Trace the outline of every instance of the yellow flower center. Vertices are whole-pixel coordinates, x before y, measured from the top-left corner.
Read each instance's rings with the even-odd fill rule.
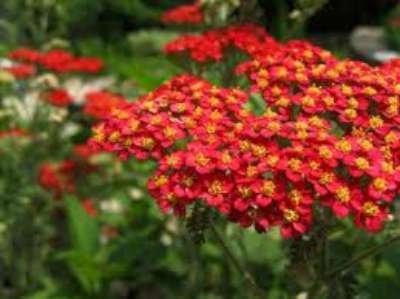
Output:
[[[251,197],[252,195],[252,190],[248,187],[240,186],[238,189],[238,190],[242,197],[246,199],[247,198]]]
[[[272,132],[277,132],[279,131],[281,127],[280,123],[275,121],[270,121],[272,122],[269,122],[267,126],[269,130],[274,131]]]
[[[362,157],[357,157],[355,161],[356,167],[360,169],[361,170],[365,170],[369,168],[370,166],[370,164],[367,159],[366,159]]]
[[[256,166],[248,166],[246,170],[246,173],[247,177],[253,177],[258,174],[258,171]]]
[[[329,172],[324,172],[326,173],[323,173],[319,179],[319,182],[324,185],[328,184],[332,182],[334,177],[334,174]]]
[[[351,87],[347,85],[342,85],[342,89],[341,87],[342,92],[344,95],[349,96],[353,95],[353,91]]]
[[[364,214],[371,217],[376,216],[379,211],[379,209],[377,205],[370,201],[364,203],[362,209]]]
[[[130,120],[128,124],[129,129],[133,132],[134,132],[139,128],[140,122],[137,120]]]
[[[391,144],[389,143],[394,143],[398,141],[398,138],[396,133],[392,131],[388,133],[385,137],[385,142]]]
[[[191,187],[193,185],[194,181],[193,177],[189,176],[186,176],[182,181],[185,186],[187,187]]]
[[[177,165],[178,161],[179,161],[177,157],[174,155],[173,154],[169,155],[166,159],[166,162],[168,166],[173,167],[176,165]]]
[[[156,187],[160,187],[164,185],[168,182],[168,178],[164,175],[161,175],[154,178],[154,183]]]
[[[351,143],[349,141],[345,140],[340,140],[340,141],[336,143],[336,148],[341,151],[344,152],[350,152],[352,149]]]
[[[353,119],[357,117],[357,115],[358,115],[356,110],[351,108],[348,108],[347,110],[346,108],[344,112],[345,114],[348,118]]]
[[[331,150],[326,146],[321,146],[319,149],[319,154],[322,158],[327,159],[331,159],[333,156],[333,154]]]
[[[276,187],[275,183],[272,181],[268,180],[263,182],[263,185],[261,190],[264,195],[270,197],[275,193]]]
[[[288,162],[288,164],[289,168],[295,171],[301,170],[300,169],[302,164],[300,160],[295,158],[291,158]]]
[[[302,98],[302,103],[304,106],[311,107],[315,106],[315,102],[314,98],[313,98],[309,96],[306,96]]]
[[[368,151],[372,149],[373,149],[373,145],[372,142],[366,139],[362,139],[358,141],[359,145],[364,149],[362,150]]]
[[[211,160],[204,155],[205,154],[200,153],[198,155],[197,153],[195,157],[195,161],[198,165],[202,166],[206,166],[210,161]]]
[[[301,192],[295,189],[290,191],[288,196],[291,201],[294,205],[296,205],[300,204],[302,199],[302,195]]]
[[[376,190],[381,191],[385,191],[387,188],[387,181],[385,179],[381,178],[375,178],[373,182],[373,185]]]
[[[284,215],[283,215],[285,220],[288,222],[294,222],[298,220],[299,220],[299,216],[297,212],[291,209],[285,209],[284,211]]]
[[[170,139],[174,139],[174,136],[175,138],[177,132],[175,131],[177,130],[171,127],[166,127],[163,131],[166,138]]]
[[[208,189],[208,192],[212,195],[218,195],[222,193],[223,191],[222,183],[218,180],[214,180],[211,184]]]
[[[108,139],[110,140],[108,141],[114,142],[114,143],[118,141],[119,141],[121,136],[119,132],[115,131],[111,133]]]
[[[279,160],[279,157],[275,155],[269,155],[266,160],[267,164],[271,167],[275,167]]]
[[[376,129],[382,127],[384,123],[381,117],[379,116],[374,116],[369,119],[369,125],[374,129]]]
[[[290,100],[288,98],[284,97],[280,97],[275,103],[277,103],[275,104],[281,107],[288,107],[290,103]]]
[[[338,200],[343,203],[346,203],[350,201],[350,192],[348,188],[346,187],[341,187],[337,189],[335,193]]]
[[[367,95],[371,96],[376,95],[377,91],[372,87],[369,86],[364,88],[364,93]]]
[[[146,149],[149,150],[150,150],[154,147],[155,143],[155,142],[152,138],[148,137],[143,137],[141,140],[141,146]]]
[[[253,144],[251,148],[252,148],[252,152],[255,156],[260,157],[262,157],[266,155],[267,151],[267,149],[263,146],[255,145]]]

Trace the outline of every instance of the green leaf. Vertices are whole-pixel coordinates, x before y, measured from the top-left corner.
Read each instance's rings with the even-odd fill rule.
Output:
[[[97,250],[99,246],[99,225],[95,219],[88,215],[81,205],[77,199],[73,197],[68,197],[70,198],[66,198],[66,203],[68,224],[69,234],[73,249],[89,254],[94,254]]]

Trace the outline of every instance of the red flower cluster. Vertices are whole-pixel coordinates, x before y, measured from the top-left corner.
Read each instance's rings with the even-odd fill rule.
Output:
[[[77,185],[78,179],[96,170],[96,167],[91,164],[90,158],[97,153],[86,144],[78,144],[73,147],[71,158],[58,162],[51,163],[47,162],[43,163],[40,167],[38,177],[39,183],[43,188],[52,192],[55,199],[60,199],[65,193],[77,193]]]
[[[204,16],[200,6],[197,2],[192,4],[182,5],[171,9],[164,12],[161,17],[162,22],[168,24],[199,24],[204,22]]]
[[[101,123],[94,128],[95,135],[91,143],[104,150],[118,153],[120,157],[127,158],[132,155],[140,159],[154,158],[158,159],[162,157],[182,140],[190,136],[198,138],[210,137],[210,143],[212,137],[209,132],[225,134],[231,127],[229,120],[232,114],[236,114],[241,108],[241,104],[247,100],[246,94],[237,90],[223,89],[213,86],[207,82],[188,75],[182,75],[163,85],[151,93],[132,103],[127,103],[113,110],[110,117],[106,121]]]
[[[243,43],[243,49],[252,59],[238,66],[237,72],[247,76],[252,86],[251,91],[261,93],[268,107],[262,116],[254,115],[245,109],[247,94],[236,89],[218,88],[203,80],[187,75],[177,77],[135,102],[121,106],[109,117],[94,128],[95,135],[90,142],[94,147],[119,154],[124,159],[132,155],[140,159],[157,159],[158,169],[148,183],[148,189],[163,211],[173,210],[176,214],[184,214],[187,205],[200,200],[244,227],[254,225],[258,231],[265,231],[274,226],[280,226],[283,237],[288,238],[303,234],[310,229],[313,219],[313,209],[317,204],[328,208],[339,218],[352,217],[357,226],[371,232],[379,231],[388,218],[390,206],[398,193],[400,185],[400,114],[400,69],[395,62],[379,67],[374,67],[352,60],[338,61],[330,52],[303,41],[292,41],[249,51],[249,43]],[[226,33],[219,45],[226,45]]]
[[[12,137],[27,137],[30,135],[24,130],[19,128],[15,128],[5,131],[0,131],[0,140],[1,138]]]
[[[53,105],[58,107],[62,107],[70,105],[72,103],[72,99],[68,92],[64,89],[54,89],[49,92],[46,97],[46,100]]]
[[[77,163],[72,160],[65,160],[59,163],[43,163],[39,170],[39,184],[45,189],[53,192],[54,198],[57,199],[61,198],[62,194],[67,193],[71,193],[75,192],[76,188],[75,180],[75,176],[77,169]]]
[[[167,54],[177,54],[186,53],[195,61],[201,63],[217,61],[221,60],[228,49],[233,48],[252,56],[261,55],[266,49],[270,50],[275,48],[277,45],[276,41],[266,32],[264,28],[251,24],[246,24],[244,25],[235,25],[224,28],[207,31],[200,35],[190,34],[182,36],[172,41],[166,45],[165,50]]]
[[[35,69],[33,66],[39,67],[59,73],[77,72],[84,73],[99,73],[103,67],[103,63],[100,59],[92,57],[77,57],[66,51],[58,49],[45,52],[41,52],[27,48],[20,48],[10,52],[8,55],[10,59],[19,62],[23,62],[26,69],[30,66],[31,68]]]
[[[2,70],[12,74],[15,78],[20,79],[24,79],[32,76],[35,75],[37,70],[36,69],[33,65],[22,63],[24,64],[18,64],[11,66],[7,67],[3,67]]]
[[[96,91],[94,92],[90,92],[86,94],[86,101],[83,108],[83,112],[87,115],[99,119],[103,119],[110,115],[110,113],[122,105],[122,106],[127,103],[126,99],[119,95],[114,94],[110,92],[104,91]]]

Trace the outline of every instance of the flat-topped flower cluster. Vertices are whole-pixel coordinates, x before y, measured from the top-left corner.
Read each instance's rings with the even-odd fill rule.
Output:
[[[252,87],[247,91],[231,88],[221,88],[193,75],[180,75],[134,102],[114,110],[110,117],[95,127],[91,144],[96,148],[117,153],[121,158],[155,159],[159,166],[148,184],[148,189],[163,211],[171,210],[180,215],[184,214],[187,206],[197,201],[201,201],[244,227],[254,226],[260,233],[278,225],[284,238],[288,238],[304,234],[312,227],[313,211],[317,206],[329,208],[338,218],[352,217],[357,226],[371,232],[378,232],[389,218],[390,209],[399,190],[400,174],[400,139],[399,122],[400,70],[397,61],[377,68],[354,60],[339,61],[329,52],[304,41],[292,41],[282,44],[275,41],[262,29],[252,24],[216,30],[222,34],[207,33],[194,37],[183,37],[167,46],[167,52],[188,52],[193,59],[202,63],[209,59],[223,60],[225,47],[233,47],[249,56],[249,60],[237,66],[237,74],[246,75]],[[254,115],[245,105],[251,92],[261,93],[267,108],[262,115]],[[210,40],[211,53],[200,47],[210,47],[204,40]],[[202,41],[191,44],[190,39]]]

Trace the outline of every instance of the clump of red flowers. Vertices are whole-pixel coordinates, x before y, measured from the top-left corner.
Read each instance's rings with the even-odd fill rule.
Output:
[[[44,163],[40,166],[39,171],[39,183],[43,188],[52,192],[54,196],[54,198],[58,199],[65,193],[74,193],[76,189],[75,176],[77,169],[77,162],[70,160],[65,160],[58,163]]]
[[[54,89],[47,93],[46,100],[53,105],[58,107],[62,107],[70,105],[72,102],[72,98],[68,92],[64,89]]]
[[[352,217],[356,226],[371,232],[382,230],[400,186],[400,132],[399,127],[400,87],[398,63],[394,62],[381,67],[375,67],[353,60],[340,61],[327,51],[304,41],[292,41],[282,44],[264,42],[269,39],[260,31],[260,40],[253,38],[255,31],[237,27],[215,37],[218,51],[205,57],[218,58],[226,45],[234,45],[248,54],[251,58],[237,67],[237,74],[246,76],[252,86],[248,92],[232,88],[220,88],[202,79],[189,75],[178,76],[134,102],[121,106],[94,128],[94,135],[90,143],[94,148],[116,153],[122,158],[155,159],[159,166],[148,184],[148,189],[164,212],[172,210],[182,216],[189,205],[197,201],[214,208],[231,220],[245,227],[254,226],[260,233],[278,225],[284,238],[289,238],[304,234],[312,227],[315,207],[328,207],[337,218]],[[249,93],[259,93],[265,101],[266,109],[262,115],[255,115],[245,107]],[[247,32],[249,36],[233,34],[232,39],[227,32]]]
[[[175,55],[184,53],[188,54],[190,58],[197,62],[201,63],[219,61],[221,60],[229,49],[235,49],[252,56],[259,55],[266,49],[270,50],[276,47],[277,43],[262,27],[251,24],[245,24],[243,25],[233,25],[225,28],[210,30],[198,35],[196,34],[190,34],[184,35],[168,43],[165,48],[165,52],[168,54],[175,54]]]
[[[190,4],[182,5],[168,10],[163,13],[161,17],[162,22],[166,24],[199,24],[204,22],[204,16],[199,3],[195,2],[196,3]]]
[[[43,52],[28,48],[20,48],[12,51],[8,54],[9,58],[16,62],[23,63],[18,67],[25,66],[26,70],[28,66],[42,68],[49,71],[53,71],[57,73],[69,73],[73,72],[82,73],[97,73],[101,71],[103,67],[103,61],[94,57],[81,57],[75,56],[69,52],[61,49],[57,49]],[[14,70],[15,71],[12,67],[10,71]]]
[[[1,138],[14,137],[28,137],[29,135],[29,133],[23,129],[19,128],[15,128],[4,131],[0,131],[0,140]]]
[[[99,119],[105,118],[111,114],[114,110],[123,105],[127,102],[126,99],[119,95],[106,91],[93,91],[95,92],[90,92],[85,95],[86,101],[83,108],[83,113],[94,118]]]

